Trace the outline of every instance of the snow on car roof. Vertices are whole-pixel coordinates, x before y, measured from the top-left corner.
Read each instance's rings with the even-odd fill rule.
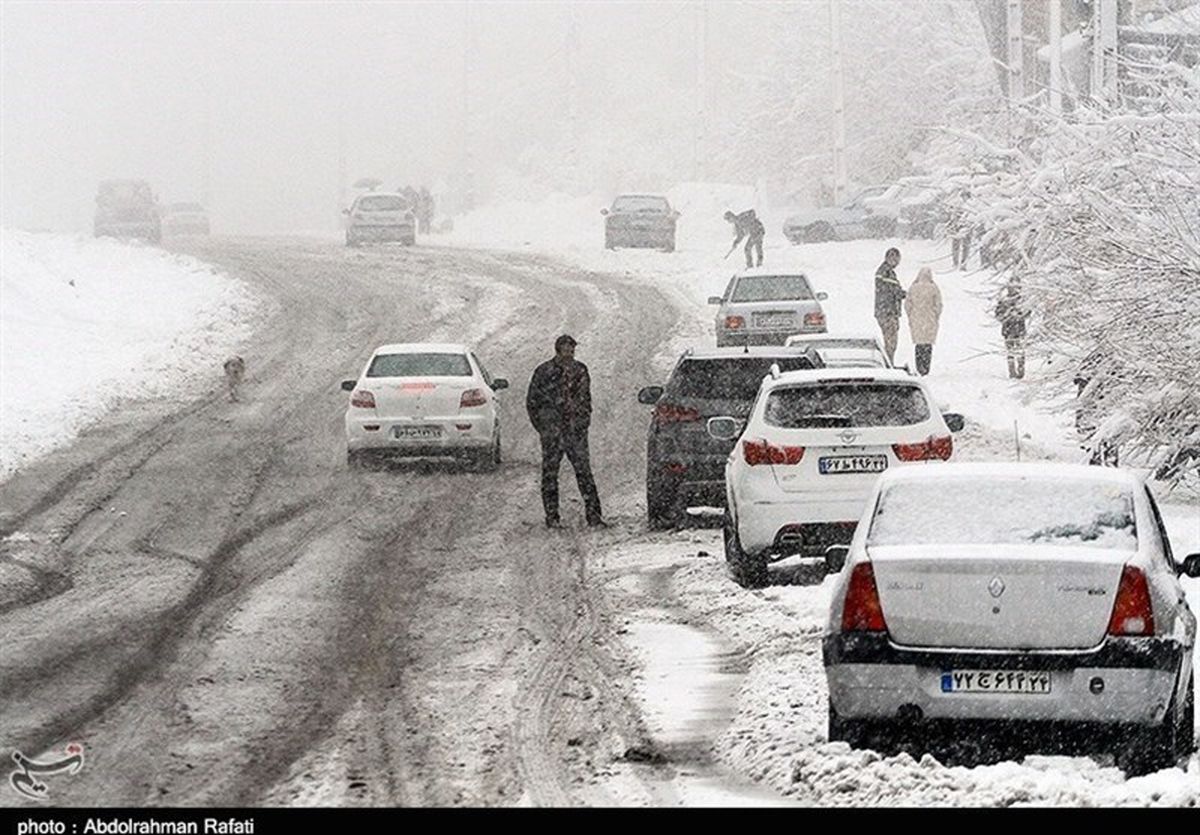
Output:
[[[800,269],[782,270],[778,268],[752,267],[736,272],[734,278],[751,277],[794,277],[798,276],[807,278],[806,272]]]
[[[805,355],[810,349],[805,346],[749,346],[748,350],[742,347],[709,347],[689,350],[685,355],[689,358],[696,359],[735,358],[744,356],[755,357],[792,357]]]
[[[879,338],[876,334],[864,332],[854,333],[822,333],[798,334],[787,337],[787,345],[791,346],[802,345],[809,342],[842,341],[840,340],[878,342]]]
[[[467,345],[456,343],[397,343],[380,346],[375,350],[374,354],[388,353],[395,354],[418,353],[469,353]]]
[[[1073,464],[1038,462],[972,462],[968,463],[942,463],[925,467],[903,467],[887,470],[880,477],[880,485],[915,480],[942,480],[968,478],[1006,478],[1025,477],[1043,479],[1071,481],[1088,481],[1118,484],[1132,488],[1141,485],[1141,479],[1136,472],[1118,468]]]
[[[777,379],[768,381],[768,385],[780,385],[792,383],[820,382],[834,380],[867,380],[887,382],[902,382],[923,385],[921,381],[902,369],[874,368],[825,368],[784,372]]]

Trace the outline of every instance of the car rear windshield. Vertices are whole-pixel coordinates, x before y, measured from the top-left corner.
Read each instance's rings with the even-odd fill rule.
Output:
[[[732,358],[684,360],[677,368],[670,385],[678,396],[705,399],[742,401],[749,402],[757,396],[763,378],[769,374],[772,364],[778,364],[782,371],[813,369],[813,363],[805,356],[780,357],[758,356]]]
[[[1133,499],[1129,491],[1117,485],[1083,481],[1042,478],[982,478],[967,476],[891,485],[884,491],[873,515],[867,545],[980,544],[1040,544],[1137,550],[1137,538]]]
[[[628,212],[669,212],[669,204],[665,198],[649,196],[626,196],[615,198],[613,205],[613,211]]]
[[[416,377],[439,376],[472,376],[472,369],[465,355],[453,353],[403,353],[401,354],[381,354],[374,357],[367,372],[367,377]]]
[[[743,277],[736,282],[731,301],[736,302],[751,302],[785,300],[809,300],[814,297],[806,277],[801,276],[765,276]]]
[[[832,382],[781,388],[770,393],[765,406],[764,419],[769,425],[784,428],[865,427],[915,425],[930,418],[930,407],[921,387],[913,385],[882,383]]]
[[[377,195],[375,196],[366,196],[360,199],[358,206],[360,210],[379,211],[401,211],[407,208],[406,201],[402,198],[397,196]]]

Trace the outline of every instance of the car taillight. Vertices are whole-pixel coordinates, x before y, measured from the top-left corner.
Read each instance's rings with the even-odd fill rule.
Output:
[[[376,404],[373,392],[365,390],[354,391],[351,401],[351,406],[359,408],[367,408],[372,409],[376,408]]]
[[[842,632],[886,632],[887,628],[871,563],[865,562],[855,566],[851,575],[843,607]]]
[[[474,388],[466,390],[462,393],[460,400],[460,408],[468,408],[486,405],[487,399],[484,393],[481,389]]]
[[[654,408],[653,419],[656,424],[661,425],[675,423],[700,421],[701,413],[696,409],[668,403],[660,403]]]
[[[825,326],[825,316],[823,312],[811,312],[804,315],[804,326]]]
[[[725,319],[725,329],[735,330],[743,328],[745,324],[744,316],[729,315]]]
[[[893,450],[897,458],[902,461],[941,460],[947,460],[951,457],[953,450],[953,443],[951,435],[943,437],[931,437],[921,442],[910,444],[893,444]]]
[[[1151,599],[1146,578],[1143,572],[1135,567],[1126,565],[1123,569],[1107,633],[1116,636],[1151,636],[1155,633]]]
[[[743,445],[743,454],[745,462],[750,466],[765,465],[792,465],[799,464],[803,457],[806,448],[799,446],[780,446],[774,445],[765,440],[744,440]]]

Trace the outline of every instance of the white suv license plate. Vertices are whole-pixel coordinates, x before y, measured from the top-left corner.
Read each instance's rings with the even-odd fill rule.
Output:
[[[1052,674],[1048,671],[1024,670],[953,670],[941,672],[940,687],[942,693],[953,694],[992,694],[1047,695],[1051,693],[1052,685]]]
[[[442,427],[435,425],[419,425],[415,426],[395,426],[392,431],[393,437],[397,439],[412,440],[439,440],[442,436]]]
[[[817,461],[820,474],[865,473],[874,473],[881,472],[887,469],[888,464],[886,455],[873,455],[869,456],[852,456],[822,457]]]

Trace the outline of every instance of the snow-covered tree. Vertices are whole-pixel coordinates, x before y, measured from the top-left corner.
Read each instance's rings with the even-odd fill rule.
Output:
[[[1200,197],[1200,69],[1167,62],[1151,65],[1142,62],[1125,70],[1141,74],[1133,87],[1138,94],[1115,106],[1081,102],[1068,120],[1030,108],[1016,140],[1005,146],[964,131],[955,134],[974,150],[974,165],[942,178],[945,193],[962,195],[954,223],[982,230],[982,243],[996,255],[1001,282],[1020,280],[1031,317],[1030,347],[1050,362],[1039,384],[1045,395],[1077,410],[1085,446],[1118,446],[1123,461],[1141,461],[1172,481],[1200,468]]]

